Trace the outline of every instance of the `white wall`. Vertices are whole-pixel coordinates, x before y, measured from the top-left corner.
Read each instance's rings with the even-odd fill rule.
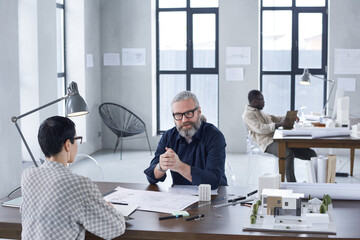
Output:
[[[131,110],[137,115],[146,123],[148,132],[151,136],[151,128],[153,123],[152,112],[156,110],[152,108],[152,99],[155,93],[151,91],[152,87],[152,61],[151,52],[152,44],[156,44],[151,40],[152,34],[151,29],[152,15],[151,11],[152,1],[146,0],[106,0],[101,2],[101,23],[100,27],[101,35],[101,53],[121,53],[122,48],[146,48],[146,66],[103,66],[101,73],[101,102],[113,102],[121,105]],[[103,148],[114,148],[116,141],[116,136],[102,123],[102,129],[103,139],[102,144]],[[147,143],[145,138],[131,140],[126,140],[123,145],[125,149],[148,149]],[[160,136],[150,137],[151,144],[153,149],[156,148]]]
[[[330,0],[329,23],[329,45],[328,49],[329,61],[329,73],[328,75],[329,79],[346,78],[356,78],[356,92],[345,92],[345,95],[350,97],[350,114],[360,117],[360,109],[359,105],[360,101],[360,75],[344,75],[334,74],[334,50],[338,48],[351,49],[360,49],[360,33],[359,29],[360,21],[360,1],[354,0]],[[335,96],[335,88],[328,106],[332,107]]]
[[[4,197],[16,188],[20,186],[20,177],[22,166],[20,147],[20,137],[14,125],[10,120],[12,116],[18,116],[20,110],[19,77],[18,25],[18,2],[16,1],[0,0],[0,57],[0,86],[1,91],[0,98],[0,107],[1,111],[0,120],[0,134],[1,132],[0,144],[0,198]]]

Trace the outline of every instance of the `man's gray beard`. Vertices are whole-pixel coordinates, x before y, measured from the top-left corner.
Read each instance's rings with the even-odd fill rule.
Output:
[[[195,136],[195,134],[200,127],[201,125],[201,120],[202,119],[198,118],[198,121],[194,122],[190,122],[190,123],[192,126],[191,128],[186,130],[180,129],[180,126],[176,126],[176,127],[178,131],[181,136],[187,138],[191,138],[194,134]]]

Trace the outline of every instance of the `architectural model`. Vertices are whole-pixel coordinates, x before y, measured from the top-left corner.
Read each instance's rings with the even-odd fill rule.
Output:
[[[264,188],[261,193],[260,199],[255,200],[248,217],[248,223],[243,226],[243,230],[268,231],[281,231],[292,232],[315,233],[336,234],[336,230],[331,199],[329,195],[324,196],[323,200],[317,199],[315,198],[308,201],[304,201],[304,194],[300,193],[295,193],[291,190],[283,189],[268,189]]]

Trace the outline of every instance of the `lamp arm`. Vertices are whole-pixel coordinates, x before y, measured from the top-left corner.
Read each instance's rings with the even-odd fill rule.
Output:
[[[35,166],[38,167],[38,165],[30,149],[20,128],[17,123],[17,120],[30,114],[40,110],[44,108],[49,106],[66,99],[69,98],[70,94],[66,95],[65,96],[51,102],[39,107],[28,112],[18,116],[18,117],[13,116],[11,119],[14,123],[17,129],[24,144]]]
[[[40,110],[44,108],[54,104],[63,100],[69,98],[69,95],[65,95],[65,96],[51,102],[39,107],[28,112],[18,116],[18,117],[13,116],[12,119],[11,117],[12,122],[16,123],[17,120],[30,114]]]
[[[336,82],[333,80],[324,78],[314,75],[311,74],[311,76],[316,78],[321,79],[326,82],[330,82],[334,84]]]
[[[336,82],[332,82],[333,84],[331,88],[329,94],[329,98],[328,96],[327,100],[324,105],[323,110],[324,112],[331,96],[333,89],[335,85],[334,83]]]

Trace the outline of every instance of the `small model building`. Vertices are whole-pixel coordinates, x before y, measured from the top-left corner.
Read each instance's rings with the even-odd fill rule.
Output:
[[[282,216],[288,215],[293,216],[301,216],[301,200],[304,196],[304,194],[295,193],[291,190],[279,189],[263,189],[261,194],[262,196],[262,205],[267,208],[267,215]]]
[[[260,198],[263,189],[278,189],[280,188],[281,180],[281,176],[280,174],[270,173],[266,173],[260,177],[259,178],[259,196]]]

